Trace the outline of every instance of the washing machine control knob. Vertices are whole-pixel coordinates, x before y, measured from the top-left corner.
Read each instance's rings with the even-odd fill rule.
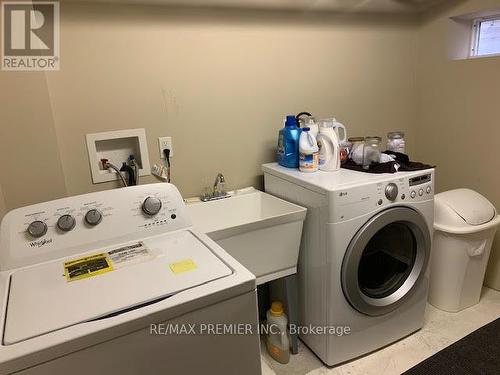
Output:
[[[32,237],[37,238],[43,237],[47,232],[47,225],[46,223],[42,221],[37,220],[32,222],[31,222],[28,227],[27,231]]]
[[[72,215],[66,214],[61,216],[60,217],[57,222],[57,226],[61,231],[68,232],[72,230],[75,226],[76,222],[75,218]]]
[[[385,191],[385,197],[391,201],[393,201],[397,198],[398,194],[398,188],[396,184],[394,183],[390,183],[386,186]]]
[[[162,203],[161,200],[155,197],[147,197],[144,201],[142,205],[142,209],[145,214],[151,216],[158,214],[162,207]]]
[[[86,223],[92,226],[95,226],[99,224],[102,220],[102,214],[99,210],[95,209],[91,209],[86,213],[85,218]]]

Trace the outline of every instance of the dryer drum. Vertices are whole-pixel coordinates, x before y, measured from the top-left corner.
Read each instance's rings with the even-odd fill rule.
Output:
[[[356,234],[350,242],[343,261],[341,279],[343,292],[352,307],[364,314],[373,316],[384,315],[398,308],[413,292],[425,273],[430,256],[431,242],[429,229],[422,215],[413,209],[406,207],[392,207],[373,216]]]

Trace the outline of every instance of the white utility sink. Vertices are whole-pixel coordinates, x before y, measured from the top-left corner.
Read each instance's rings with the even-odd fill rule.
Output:
[[[194,227],[204,232],[249,270],[257,277],[257,285],[296,273],[303,224],[306,214],[306,208],[288,202],[253,188],[247,188],[231,193],[231,197],[215,201],[203,202],[196,200],[187,200]]]

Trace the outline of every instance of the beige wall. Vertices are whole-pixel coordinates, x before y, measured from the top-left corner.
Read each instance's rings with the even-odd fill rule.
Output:
[[[329,15],[306,16],[296,13],[239,11],[206,11],[134,6],[62,4],[61,19],[61,71],[47,73],[47,87],[33,92],[37,103],[47,111],[43,132],[50,140],[46,146],[61,157],[47,162],[59,172],[58,183],[70,195],[117,186],[113,183],[92,185],[85,145],[85,134],[116,129],[144,127],[147,132],[151,163],[158,160],[157,137],[167,135],[174,136],[173,180],[185,196],[198,195],[204,184],[211,184],[217,172],[223,172],[231,187],[260,186],[260,163],[273,161],[277,134],[285,114],[308,110],[319,116],[334,115],[348,126],[351,135],[384,134],[391,129],[404,129],[408,134],[411,150],[416,114],[415,50],[416,44],[416,25],[406,18],[377,16],[342,17]],[[56,194],[45,184],[37,195],[21,189],[17,195],[9,190],[6,198],[11,206],[51,198]],[[22,73],[9,73],[10,85],[17,86],[17,80],[31,80],[38,89],[38,78]],[[15,107],[7,110],[15,118],[22,108]],[[32,132],[38,134],[39,123],[31,121]],[[9,154],[13,158],[25,151],[18,149]]]
[[[66,196],[66,191],[58,146],[56,140],[51,107],[48,95],[46,78],[44,74],[35,72],[15,73],[0,71],[0,135],[1,165],[0,182],[2,186],[6,205],[8,209]]]
[[[450,60],[447,55],[449,17],[498,7],[498,1],[486,1],[472,0],[426,17],[420,29],[418,54],[419,58],[418,80],[419,86],[419,114],[417,138],[417,158],[430,160],[438,166],[436,177],[438,191],[466,187],[476,190],[488,198],[500,210],[500,175],[499,171],[500,127],[500,57],[459,60]],[[492,255],[492,260],[487,281],[491,286],[496,278],[496,286],[500,289],[500,237],[497,233]]]
[[[4,198],[3,193],[2,187],[0,184],[0,222],[6,212],[6,207]]]

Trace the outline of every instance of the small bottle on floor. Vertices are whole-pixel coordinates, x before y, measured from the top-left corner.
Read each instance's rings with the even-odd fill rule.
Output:
[[[268,334],[266,340],[266,345],[268,353],[277,361],[283,364],[289,363],[290,357],[290,342],[287,328],[288,320],[283,308],[282,302],[273,302],[270,309],[267,312],[267,318]]]

